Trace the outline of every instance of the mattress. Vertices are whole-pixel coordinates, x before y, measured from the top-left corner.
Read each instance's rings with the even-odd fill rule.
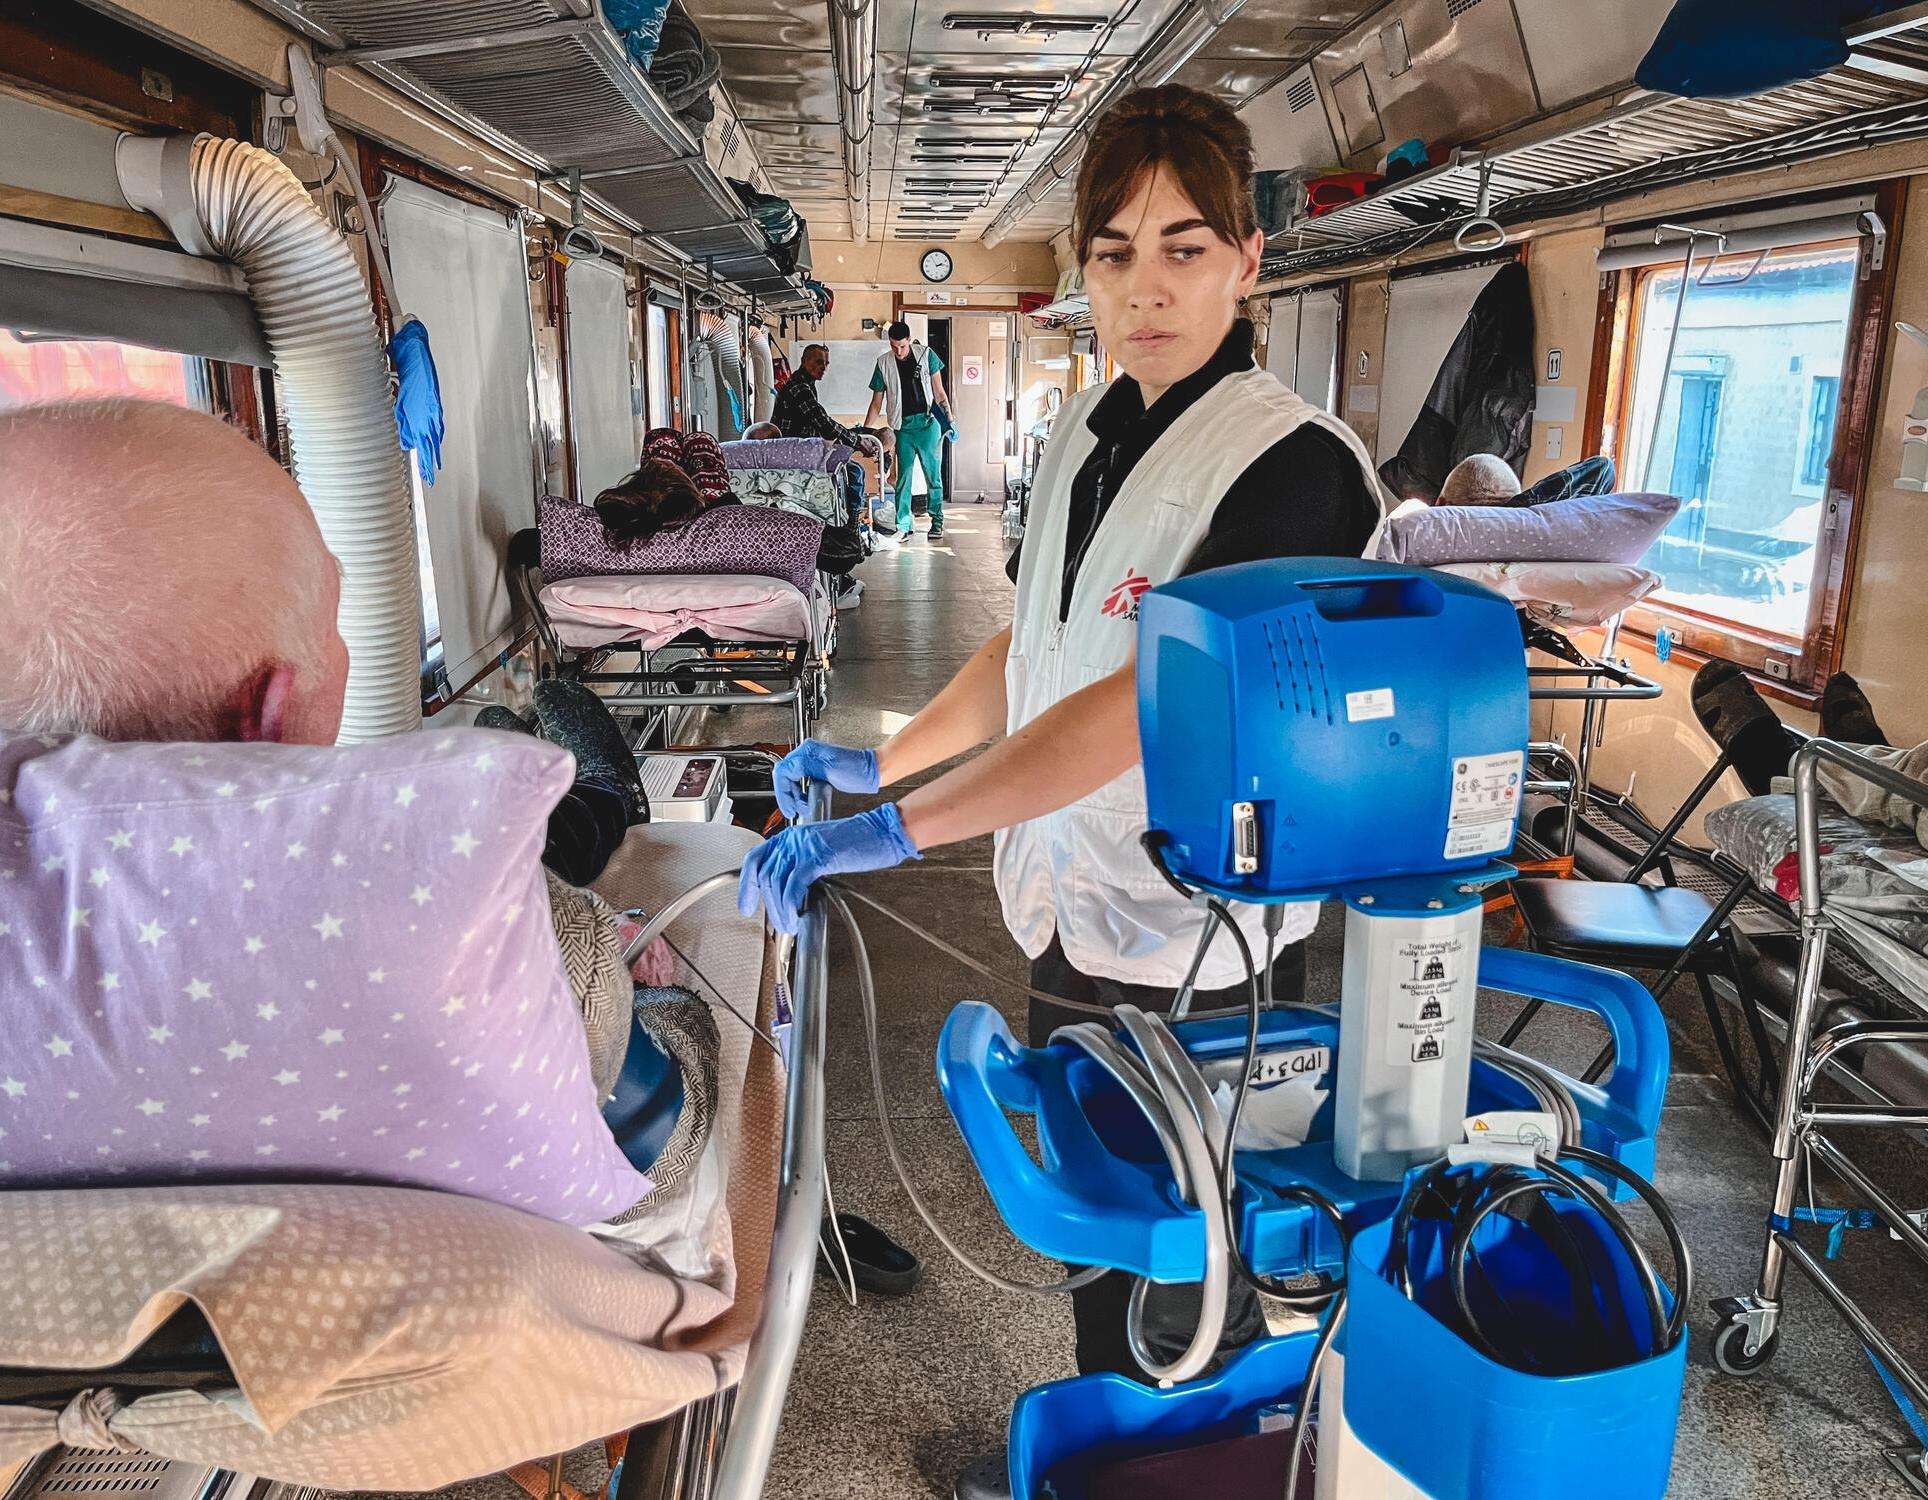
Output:
[[[813,602],[791,582],[754,574],[665,574],[584,576],[544,586],[540,600],[563,645],[575,650],[632,642],[653,650],[694,629],[720,641],[805,641],[813,639]]]
[[[1906,831],[1853,817],[1823,798],[1819,809],[1820,871],[1823,897],[1838,932],[1873,969],[1918,1009],[1928,1012],[1928,852]],[[1748,798],[1710,812],[1704,825],[1715,846],[1748,871],[1758,885],[1789,900],[1798,899],[1796,808],[1792,794]]]

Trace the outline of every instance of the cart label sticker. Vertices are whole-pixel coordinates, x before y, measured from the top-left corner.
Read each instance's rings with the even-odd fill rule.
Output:
[[[1389,686],[1369,690],[1350,692],[1345,695],[1347,722],[1371,721],[1393,717],[1395,713],[1394,690]]]
[[[1394,991],[1393,1022],[1387,1033],[1386,1061],[1391,1065],[1408,1067],[1443,1061],[1451,1050],[1448,1039],[1455,1025],[1470,1016],[1470,1001],[1475,989],[1466,982],[1475,959],[1463,934],[1416,937],[1399,943],[1393,949],[1390,973]]]
[[[1502,852],[1511,846],[1522,787],[1522,751],[1508,751],[1503,753],[1456,758],[1454,764],[1444,857],[1449,860]]]

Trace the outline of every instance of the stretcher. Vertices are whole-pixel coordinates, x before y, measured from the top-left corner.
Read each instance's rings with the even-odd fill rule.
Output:
[[[511,541],[509,583],[518,603],[535,620],[539,672],[570,677],[596,690],[618,718],[641,719],[635,742],[680,742],[676,719],[692,710],[725,707],[787,707],[791,714],[791,744],[801,743],[828,702],[828,668],[836,649],[837,615],[830,581],[819,572],[808,594],[794,585],[758,574],[625,574],[548,583],[543,577],[538,533],[527,529]]]

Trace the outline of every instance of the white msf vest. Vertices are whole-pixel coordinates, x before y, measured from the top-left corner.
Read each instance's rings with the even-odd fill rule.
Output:
[[[877,361],[877,369],[883,375],[887,422],[892,431],[901,429],[904,421],[901,373],[895,356],[887,348]],[[917,375],[926,413],[932,413],[935,407],[930,380],[928,350],[924,344],[913,340],[910,345],[910,357]]]
[[[1007,732],[1014,732],[1065,698],[1134,660],[1139,595],[1178,576],[1209,530],[1219,500],[1253,462],[1300,426],[1313,422],[1337,435],[1357,457],[1371,493],[1379,493],[1372,463],[1359,439],[1344,424],[1302,401],[1271,374],[1255,369],[1224,378],[1180,416],[1135,467],[1104,516],[1078,570],[1067,620],[1058,621],[1071,482],[1098,441],[1085,422],[1105,387],[1083,391],[1061,410],[1036,476],[1019,577],[1006,674]],[[1142,768],[1135,766],[1080,802],[997,834],[994,873],[1006,926],[1029,957],[1041,956],[1056,933],[1071,964],[1084,974],[1173,989],[1184,981],[1204,920],[1168,886],[1139,844],[1148,820]],[[1221,935],[1199,975],[1200,988],[1217,989],[1244,982],[1245,971],[1234,941]],[[1319,907],[1306,903],[1287,907],[1281,942],[1295,941],[1313,930]],[[1235,909],[1257,956],[1265,950],[1259,910]],[[1289,537],[1293,518],[1282,501],[1276,524]]]

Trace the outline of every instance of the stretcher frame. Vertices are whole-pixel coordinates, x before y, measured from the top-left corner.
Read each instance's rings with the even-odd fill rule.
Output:
[[[1831,740],[1810,739],[1794,755],[1801,958],[1795,999],[1787,1024],[1771,1150],[1776,1174],[1759,1275],[1752,1294],[1716,1299],[1715,1364],[1730,1374],[1753,1374],[1768,1364],[1777,1348],[1787,1269],[1791,1266],[1807,1277],[1860,1340],[1898,1403],[1911,1403],[1916,1414],[1928,1413],[1928,1382],[1795,1232],[1797,1200],[1817,1161],[1848,1187],[1881,1227],[1928,1264],[1928,1235],[1907,1208],[1886,1192],[1824,1132],[1824,1127],[1919,1130],[1928,1127],[1928,1106],[1880,1102],[1827,1102],[1816,1097],[1821,1075],[1837,1076],[1842,1056],[1876,1045],[1928,1045],[1928,1020],[1851,1021],[1815,1028],[1834,920],[1828,914],[1821,878],[1819,822],[1819,767],[1824,763],[1917,807],[1928,807],[1928,784],[1901,774]],[[1883,1450],[1892,1468],[1914,1493],[1928,1498],[1928,1445],[1918,1442]]]
[[[555,675],[577,681],[597,692],[614,715],[642,721],[633,743],[680,741],[672,716],[707,708],[789,707],[793,744],[801,744],[828,703],[828,665],[837,648],[836,583],[825,574],[817,574],[822,601],[810,600],[812,634],[809,640],[768,641],[706,638],[649,648],[638,642],[615,642],[581,649],[564,645],[541,600],[540,565],[531,546],[512,550],[508,570],[512,593],[534,622],[537,676]],[[604,670],[612,656],[633,656],[635,665],[626,670]]]
[[[1560,665],[1528,664],[1529,699],[1534,702],[1578,701],[1584,705],[1577,751],[1558,741],[1529,742],[1527,793],[1553,796],[1563,804],[1564,812],[1558,848],[1546,852],[1568,861],[1573,855],[1580,812],[1591,792],[1593,755],[1604,737],[1607,704],[1658,699],[1663,692],[1661,685],[1637,673],[1615,655],[1622,616],[1608,620],[1604,640],[1598,653],[1586,654],[1563,635],[1544,626],[1536,627],[1566,648],[1554,653],[1566,657]],[[1527,650],[1541,649],[1528,636]]]

